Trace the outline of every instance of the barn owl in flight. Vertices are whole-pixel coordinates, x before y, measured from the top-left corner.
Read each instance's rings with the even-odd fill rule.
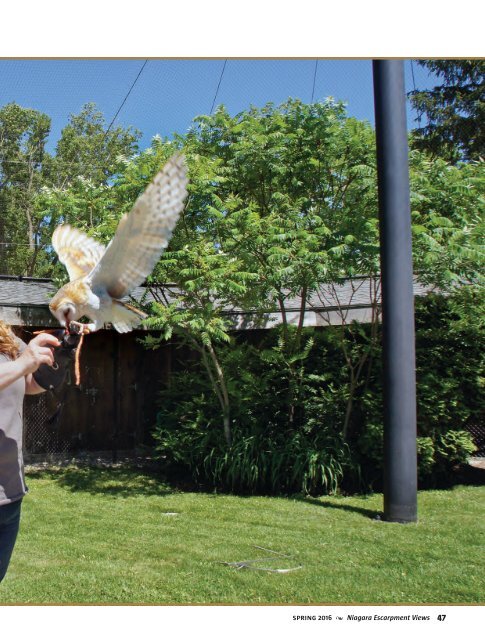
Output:
[[[143,282],[153,269],[168,244],[182,209],[187,192],[186,166],[183,155],[177,154],[170,158],[166,164],[136,201],[130,213],[126,214],[121,218],[114,237],[106,247],[69,225],[62,225],[56,228],[52,237],[52,245],[68,272],[70,281],[57,292],[49,304],[50,310],[63,327],[69,328],[70,323],[84,316],[93,321],[85,326],[88,331],[96,331],[109,322],[120,333],[129,332],[147,317],[144,313],[120,300]]]

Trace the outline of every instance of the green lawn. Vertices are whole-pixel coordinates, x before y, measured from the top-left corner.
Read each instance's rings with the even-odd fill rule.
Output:
[[[382,496],[356,497],[325,497],[314,499],[251,497],[179,492],[159,483],[152,475],[134,470],[78,468],[68,470],[35,472],[28,475],[30,492],[24,501],[22,527],[9,571],[0,588],[0,603],[430,603],[473,603],[485,601],[485,577],[483,569],[484,487],[458,487],[452,490],[419,493],[419,523],[404,525],[388,523],[373,519],[382,510]],[[301,565],[301,569],[285,574],[234,568],[221,563],[268,558],[256,566],[287,568]],[[287,558],[257,549],[257,545],[293,557]]]

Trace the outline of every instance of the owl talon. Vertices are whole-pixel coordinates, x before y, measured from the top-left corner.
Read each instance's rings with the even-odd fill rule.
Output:
[[[80,334],[83,335],[91,332],[91,331],[88,326],[82,323],[75,321],[71,321],[69,325],[69,331],[76,334]]]

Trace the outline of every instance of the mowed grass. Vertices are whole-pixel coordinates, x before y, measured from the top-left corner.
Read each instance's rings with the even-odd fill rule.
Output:
[[[403,525],[375,520],[382,509],[382,496],[302,498],[241,497],[221,494],[178,492],[159,482],[154,476],[136,470],[75,468],[28,474],[29,494],[24,501],[21,531],[8,574],[0,587],[0,603],[236,603],[473,603],[485,601],[485,584],[483,566],[484,521],[483,517],[484,487],[463,486],[450,490],[419,493],[419,523]],[[294,572],[281,573],[235,568],[222,563],[261,559],[255,566],[280,569],[302,566]],[[273,550],[281,556],[255,547]]]

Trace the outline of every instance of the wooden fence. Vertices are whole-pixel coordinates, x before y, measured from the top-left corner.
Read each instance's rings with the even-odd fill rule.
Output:
[[[85,337],[81,355],[81,384],[77,387],[73,375],[69,375],[65,383],[58,391],[26,397],[24,411],[25,432],[24,445],[27,454],[50,454],[55,455],[88,451],[111,451],[132,450],[141,445],[150,444],[150,431],[155,422],[157,409],[157,398],[161,383],[167,380],[170,372],[173,346],[167,343],[156,350],[146,350],[139,341],[147,332],[120,334],[114,331],[101,330]],[[28,342],[29,334],[37,327],[28,327],[22,337]]]

